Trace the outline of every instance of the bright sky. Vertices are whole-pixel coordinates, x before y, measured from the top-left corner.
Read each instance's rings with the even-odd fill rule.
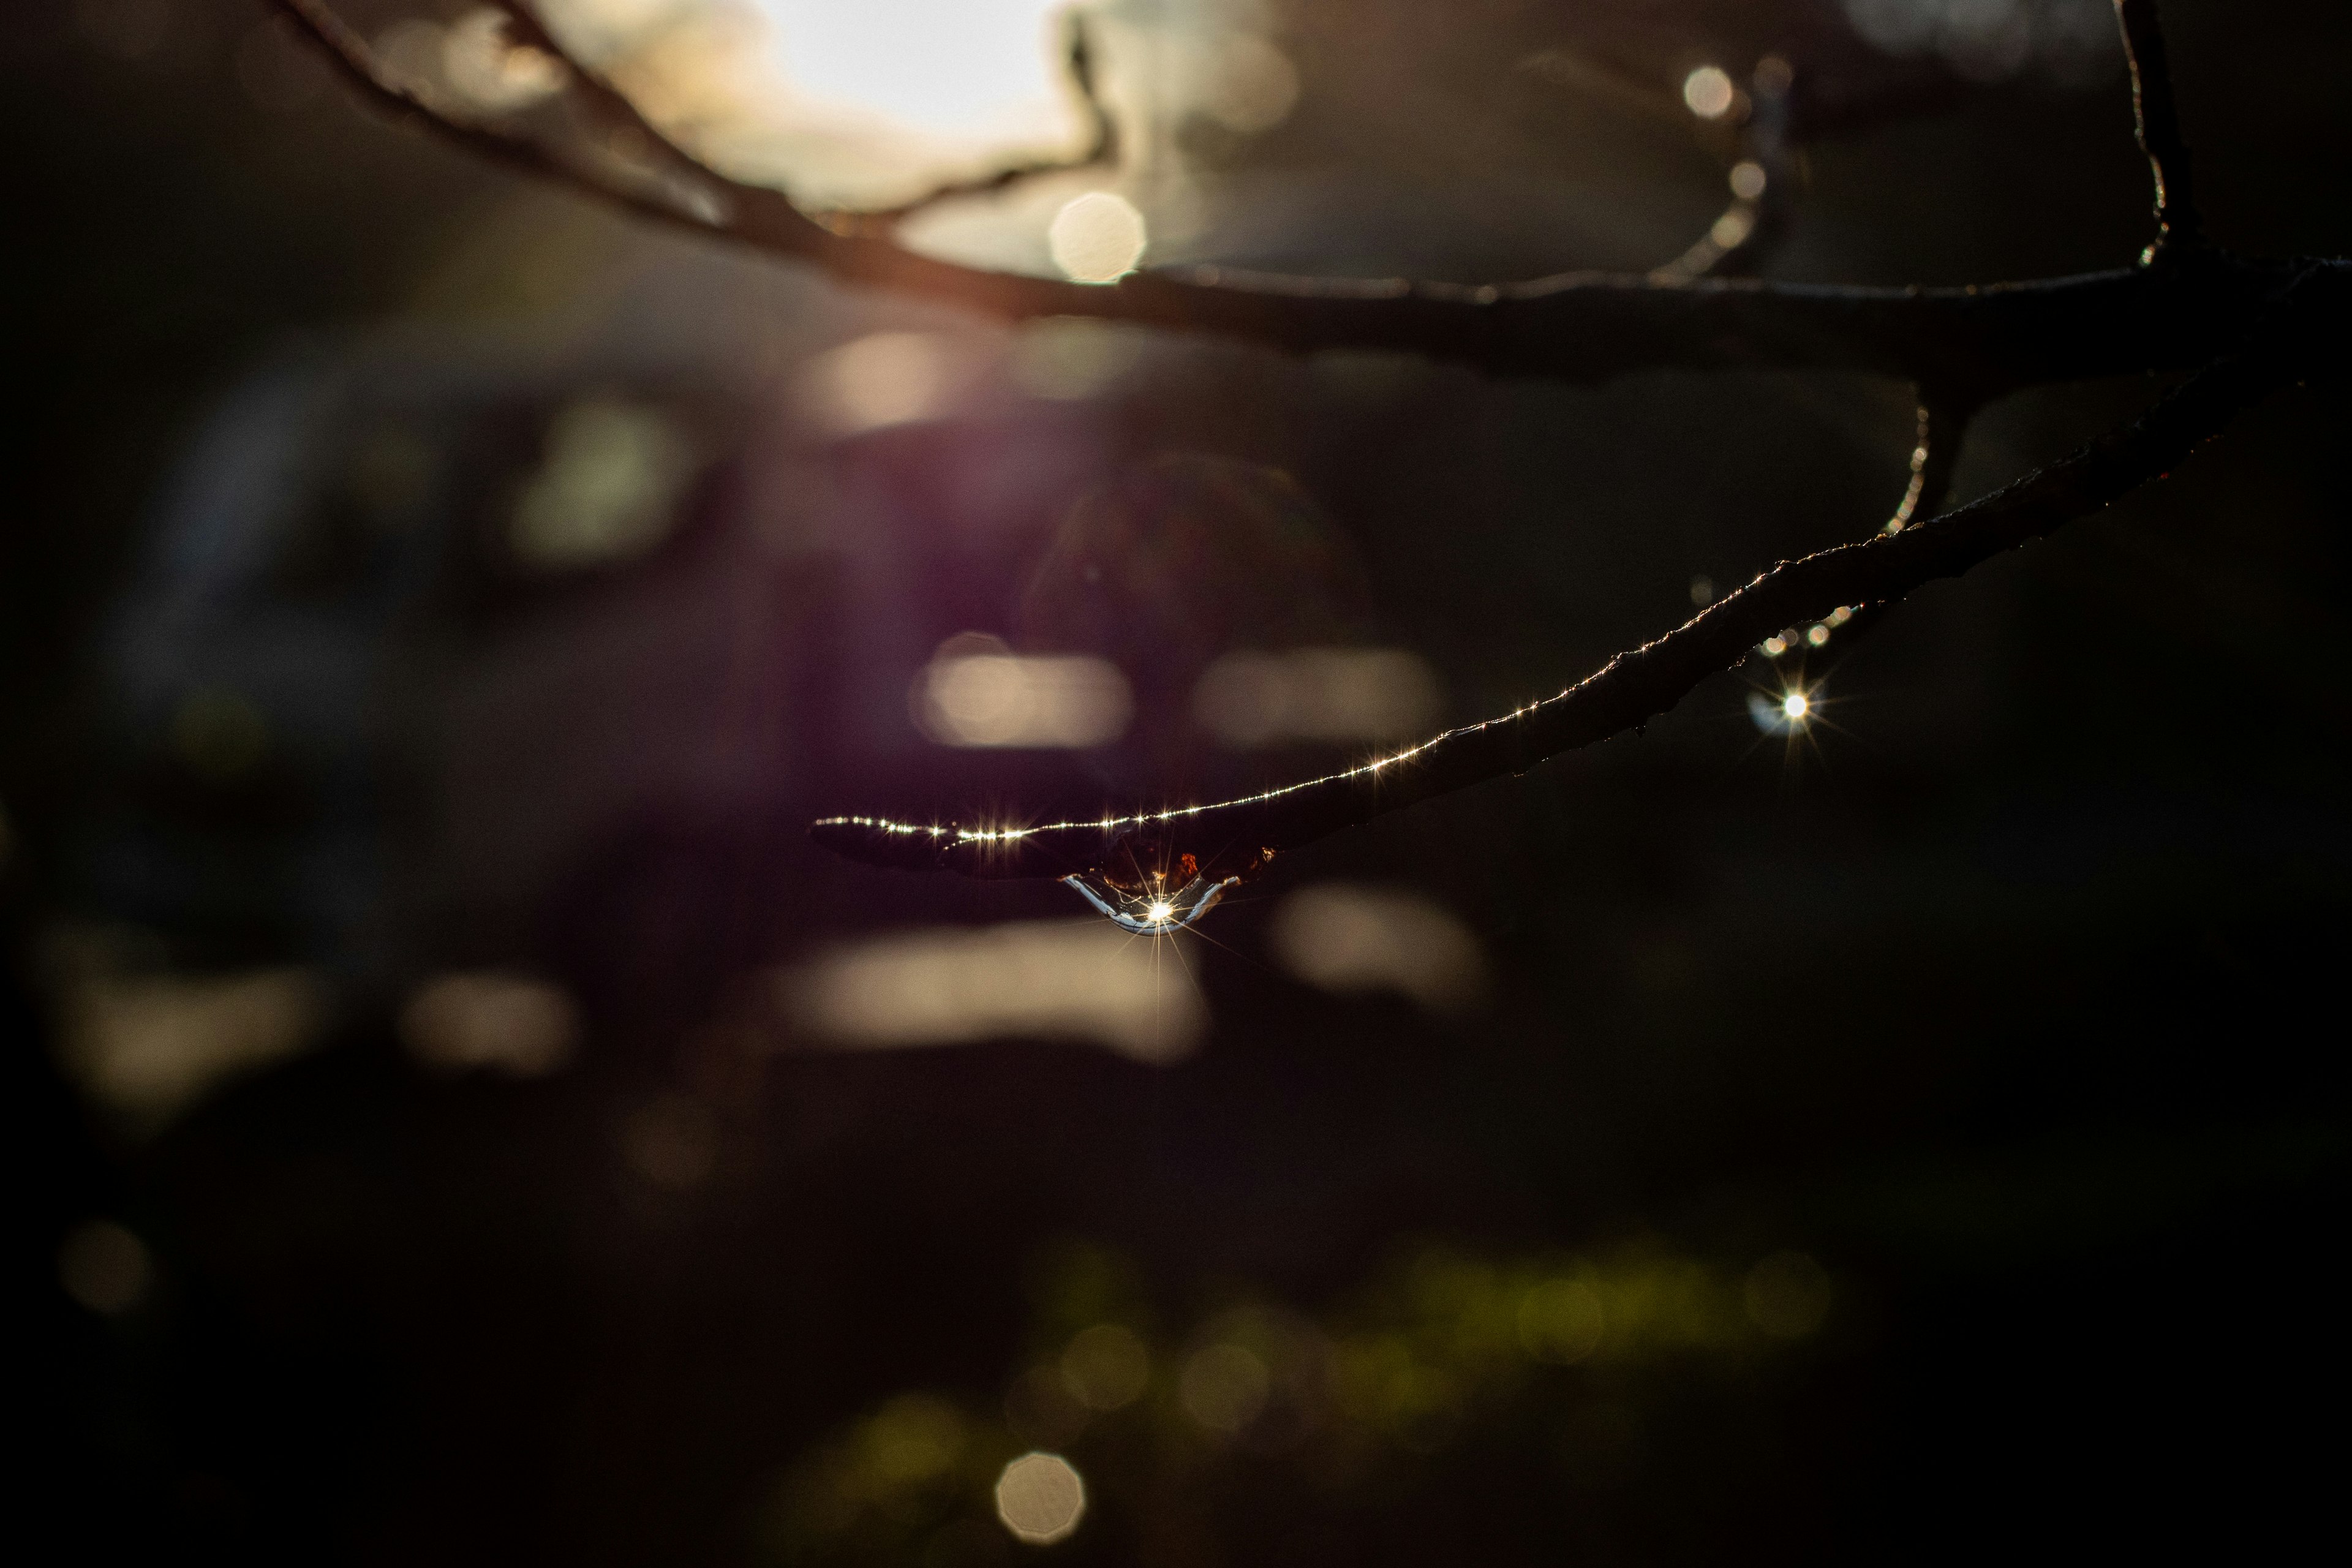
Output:
[[[948,136],[1052,134],[1065,123],[1055,84],[1055,15],[1062,0],[757,0],[773,20],[787,77],[811,98],[875,112],[912,130]]]

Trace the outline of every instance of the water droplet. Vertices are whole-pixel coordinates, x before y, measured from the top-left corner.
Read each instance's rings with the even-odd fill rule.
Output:
[[[1217,855],[1205,868],[1196,854],[1179,848],[1164,825],[1146,823],[1119,837],[1096,868],[1061,879],[1102,914],[1125,930],[1144,934],[1170,933],[1190,927],[1214,907],[1233,887],[1255,875],[1273,857],[1272,849],[1257,848]]]

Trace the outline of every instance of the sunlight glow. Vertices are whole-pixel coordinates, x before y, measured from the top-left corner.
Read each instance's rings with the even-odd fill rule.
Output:
[[[509,112],[530,106],[562,89],[567,71],[553,57],[536,47],[510,43],[502,15],[486,6],[468,12],[447,27],[442,45],[440,64],[449,87],[467,104],[482,111]]]
[[[1054,124],[1059,94],[1053,20],[1062,0],[761,0],[761,7],[775,19],[779,49],[793,84],[812,99],[864,110],[916,130],[946,135],[1033,134]]]
[[[803,205],[862,206],[904,202],[948,179],[972,177],[1009,162],[1070,155],[1083,146],[1088,129],[1064,79],[1065,26],[1058,0],[572,0],[551,8],[551,25],[583,61],[612,78],[653,121],[733,174],[788,184]],[[526,59],[510,89],[530,85],[531,68]]]

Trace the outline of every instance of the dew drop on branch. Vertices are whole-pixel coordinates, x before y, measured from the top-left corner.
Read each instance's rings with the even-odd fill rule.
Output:
[[[1163,824],[1146,823],[1118,837],[1096,868],[1061,879],[1098,911],[1124,930],[1144,934],[1171,933],[1194,924],[1238,884],[1255,875],[1272,858],[1273,850],[1255,847],[1213,856],[1205,867],[1197,854],[1181,848]]]

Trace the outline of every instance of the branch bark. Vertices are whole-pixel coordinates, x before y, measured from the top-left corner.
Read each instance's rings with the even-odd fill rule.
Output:
[[[2116,0],[2116,10],[2131,73],[2137,143],[2151,166],[2158,238],[2146,257],[2152,260],[2168,247],[2189,248],[2203,243],[2201,216],[2194,203],[2189,152],[2180,128],[2165,37],[2158,16],[2155,0]]]
[[[579,150],[552,147],[507,122],[457,118],[397,79],[324,0],[270,0],[320,45],[343,79],[380,110],[469,152],[674,227],[811,264],[846,282],[919,295],[1003,318],[1092,317],[1226,336],[1294,352],[1349,349],[1404,352],[1500,374],[1591,383],[1648,369],[1831,369],[1870,372],[1990,397],[2025,384],[2199,366],[2238,336],[2286,275],[2283,265],[2219,256],[2192,276],[2146,267],[2018,283],[1938,289],[1798,285],[1731,278],[1662,283],[1644,277],[1577,272],[1493,284],[1269,275],[1207,265],[1154,269],[1099,286],[958,266],[869,233],[838,233],[794,206],[782,191],[734,180],[695,159],[595,74],[567,57],[572,87],[596,115],[630,128],[656,153],[657,171],[635,174]]]
[[[1634,729],[1674,706],[1704,679],[1734,666],[1774,630],[1849,605],[1890,603],[1937,579],[1950,577],[2103,508],[2175,467],[2237,415],[2279,385],[2343,355],[2352,297],[2352,262],[2305,263],[2242,349],[2222,355],[2139,417],[1987,497],[1907,528],[1780,564],[1657,640],[1612,658],[1601,670],[1550,700],[1339,774],[1241,800],[1085,823],[905,825],[852,816],[817,822],[811,835],[831,850],[876,865],[948,869],[987,879],[1059,876],[1097,866],[1118,836],[1144,827],[1169,834],[1176,852],[1193,855],[1204,870],[1311,843],[1339,830],[1472,784],[1524,772],[1543,760]]]
[[[1405,352],[1504,374],[1590,382],[1647,369],[1843,369],[1896,375],[1922,388],[1921,436],[1906,503],[1878,537],[1786,563],[1554,699],[1337,775],[1221,805],[1047,826],[894,824],[864,817],[828,818],[811,830],[827,847],[874,864],[943,867],[982,877],[1057,876],[1095,867],[1120,833],[1184,834],[1204,870],[1247,864],[1412,803],[1509,773],[1643,723],[1780,629],[1859,605],[1845,626],[1848,644],[1904,595],[2099,509],[2171,466],[2279,382],[2342,353],[2347,263],[2252,261],[2204,245],[2154,0],[2115,0],[2132,72],[2137,135],[2154,177],[2158,235],[2135,268],[1986,287],[1890,289],[1570,273],[1501,284],[1271,276],[1207,266],[1155,269],[1102,287],[968,268],[904,248],[875,225],[818,221],[776,189],[736,181],[694,157],[539,26],[526,0],[506,3],[570,68],[571,91],[590,117],[631,131],[654,154],[651,173],[541,142],[510,123],[459,119],[418,96],[321,0],[271,0],[320,44],[343,77],[378,107],[470,151],[664,223],[815,266],[846,282],[921,295],[1003,317],[1086,316],[1224,335],[1295,352],[1355,348]],[[2137,421],[1979,500],[1918,522],[1937,502],[1966,415],[2000,393],[2053,381],[2187,369],[2198,374]]]

